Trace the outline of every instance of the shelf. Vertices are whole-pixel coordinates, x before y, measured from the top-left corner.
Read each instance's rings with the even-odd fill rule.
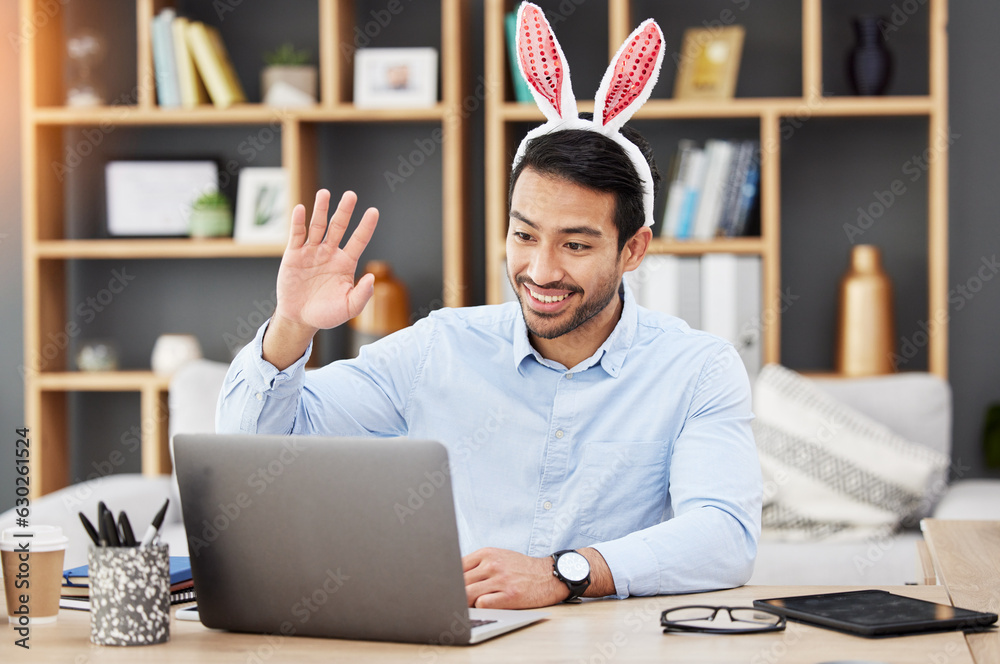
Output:
[[[249,258],[280,259],[285,244],[242,244],[232,238],[142,237],[102,237],[82,231],[83,239],[66,238],[67,230],[101,217],[101,164],[110,159],[167,159],[203,156],[220,162],[237,150],[242,158],[227,163],[228,176],[237,176],[236,167],[252,166],[255,156],[244,151],[239,134],[259,130],[279,138],[265,166],[278,161],[288,174],[289,201],[308,201],[343,164],[320,151],[328,129],[384,131],[426,135],[434,129],[440,163],[441,303],[451,307],[467,305],[472,298],[469,235],[471,177],[468,126],[472,59],[467,54],[469,4],[464,0],[440,0],[440,29],[425,25],[415,37],[439,49],[438,102],[424,107],[365,109],[354,106],[352,92],[354,46],[344,48],[367,19],[352,0],[314,0],[318,41],[318,103],[308,107],[282,108],[249,102],[221,109],[207,103],[194,108],[157,107],[151,29],[153,18],[163,9],[180,4],[169,0],[98,0],[86,4],[95,17],[133,5],[125,12],[108,55],[119,61],[113,71],[136,76],[118,80],[122,102],[87,108],[66,106],[65,36],[87,19],[79,12],[52,14],[49,0],[18,0],[21,20],[32,24],[32,36],[20,50],[23,196],[25,371],[25,421],[40,444],[33,450],[31,494],[34,498],[66,486],[76,455],[90,453],[80,445],[72,396],[76,392],[125,393],[131,403],[139,395],[142,473],[155,476],[170,471],[168,379],[146,371],[83,372],[55,370],[73,367],[67,336],[73,328],[74,285],[100,266],[77,261],[132,260],[149,267],[158,259],[204,259],[216,263]],[[281,3],[271,2],[252,23],[271,32],[288,28]],[[68,182],[57,166],[91,154],[96,155]],[[248,286],[227,275],[215,285],[228,293],[245,292]],[[395,156],[400,146],[388,140],[375,147],[387,158]],[[133,312],[121,312],[122,318],[104,322],[109,328],[127,325]],[[187,262],[163,268],[167,274],[202,266]],[[358,177],[377,189],[380,175],[359,172]],[[237,64],[251,67],[251,51],[243,51]],[[203,329],[218,329],[224,322],[203,321]],[[103,137],[118,129],[127,133],[105,141]],[[184,292],[165,293],[183,304]],[[434,266],[429,264],[427,279],[437,281]],[[148,285],[152,295],[164,280]],[[151,306],[140,298],[129,306]],[[236,264],[234,273],[248,267]]]
[[[179,239],[105,239],[83,240],[51,240],[38,242],[35,246],[35,256],[44,259],[113,259],[225,258],[281,257],[285,245],[235,243],[231,238],[209,239]]]
[[[813,99],[801,98],[748,98],[718,101],[690,101],[663,99],[654,99],[647,102],[635,115],[636,120],[665,119],[743,118],[761,117],[766,115],[818,117],[900,115],[928,115],[936,108],[934,100],[929,97],[889,97],[821,97]],[[499,107],[502,119],[506,121],[538,122],[544,120],[544,116],[534,103],[507,102]],[[580,100],[577,110],[593,112],[594,102]]]
[[[765,242],[759,237],[736,237],[732,238],[721,238],[707,241],[689,240],[674,240],[655,238],[651,241],[648,251],[649,254],[699,255],[711,253],[754,254],[763,254],[765,250]]]
[[[762,322],[763,362],[781,362],[783,315],[788,306],[780,299],[788,286],[783,279],[783,225],[788,230],[795,219],[782,220],[789,201],[809,194],[782,189],[787,128],[814,118],[839,119],[832,124],[873,124],[883,118],[913,118],[920,124],[926,119],[928,146],[948,131],[947,0],[928,0],[927,5],[928,85],[905,88],[915,94],[866,97],[834,94],[824,95],[823,0],[801,0],[801,20],[789,20],[801,29],[801,81],[790,80],[784,90],[802,90],[793,96],[750,97],[716,100],[686,100],[669,98],[670,92],[661,88],[660,97],[648,100],[632,118],[638,130],[665,146],[682,138],[703,141],[709,138],[757,139],[760,147],[759,213],[760,237],[714,239],[706,242],[655,238],[648,249],[649,254],[695,256],[730,253],[760,257],[761,270]],[[504,21],[512,6],[510,0],[484,0],[484,59],[486,78],[495,83],[487,96],[485,124],[487,302],[503,302],[506,285],[504,266],[511,151],[527,129],[546,120],[533,102],[519,103],[510,95],[512,72]],[[935,158],[927,167],[928,312],[947,310],[948,276],[947,272],[948,160]],[[613,0],[607,3],[607,20],[579,28],[592,30],[594,49],[615,53],[634,26],[638,14],[646,15],[648,6],[638,12],[634,0]],[[947,377],[947,324],[935,324],[927,351],[929,372]],[[577,99],[578,110],[593,112],[593,99]],[[792,158],[801,157],[803,140],[787,149]],[[850,152],[837,154],[843,168],[851,169]],[[781,51],[755,46],[770,57],[781,57]],[[665,168],[670,154],[659,154],[661,169]],[[664,62],[664,72],[673,67],[672,62]]]
[[[46,107],[36,108],[27,112],[27,119],[41,125],[63,126],[122,125],[142,126],[157,125],[173,126],[194,125],[268,124],[289,121],[322,122],[442,122],[446,115],[445,104],[440,103],[426,108],[359,109],[352,104],[345,104],[285,109],[257,104],[236,105],[224,110],[205,105],[194,109],[165,109],[123,105],[90,108]]]
[[[44,391],[62,392],[83,391],[114,392],[141,391],[151,388],[162,391],[168,390],[170,377],[156,374],[150,371],[134,370],[94,372],[42,372],[32,379],[37,387]]]

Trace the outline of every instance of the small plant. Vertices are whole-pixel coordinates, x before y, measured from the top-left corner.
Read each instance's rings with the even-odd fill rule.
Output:
[[[280,47],[273,51],[266,52],[263,57],[266,64],[270,66],[299,66],[308,64],[310,60],[310,53],[306,50],[296,50],[291,43],[284,43]]]
[[[227,198],[222,193],[217,190],[210,190],[200,195],[193,204],[193,208],[204,209],[211,209],[228,208],[229,202]]]
[[[233,218],[228,199],[220,192],[216,190],[210,190],[201,194],[193,203],[189,219],[189,236],[197,238],[222,237],[231,235],[233,230]]]

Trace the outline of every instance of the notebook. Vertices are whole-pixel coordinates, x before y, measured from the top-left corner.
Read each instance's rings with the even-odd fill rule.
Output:
[[[170,556],[169,562],[170,586],[192,579],[189,556]],[[89,570],[88,565],[77,566],[63,571],[63,587],[89,587]]]
[[[401,439],[366,439],[290,436],[190,434],[174,436],[172,447],[200,619],[207,627],[246,632],[440,644],[473,644],[540,620],[545,612],[468,609],[446,449],[439,442]]]
[[[63,574],[64,579],[61,591],[60,607],[77,610],[89,610],[89,573],[88,564],[65,570]],[[195,595],[189,557],[171,556],[169,560],[170,570],[170,601],[171,605],[186,603],[195,600]]]

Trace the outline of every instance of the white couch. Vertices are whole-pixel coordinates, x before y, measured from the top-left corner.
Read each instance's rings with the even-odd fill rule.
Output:
[[[895,534],[853,542],[783,542],[762,538],[751,585],[843,584],[858,585],[901,584],[918,581],[916,542],[920,536],[916,528]],[[94,516],[98,500],[104,500],[113,510],[126,509],[136,527],[144,528],[166,497],[171,497],[171,506],[160,536],[171,545],[171,555],[185,555],[187,550],[175,484],[170,477],[150,478],[134,475],[115,475],[68,487],[36,501],[32,508],[32,522],[61,525],[71,539],[66,558],[66,567],[85,563],[88,540],[79,522],[77,511]],[[951,391],[948,383],[923,372],[864,379],[817,379],[817,383],[828,393],[911,440],[949,454],[951,446]],[[169,399],[171,434],[214,431],[215,404],[228,365],[201,359],[184,366],[172,379]],[[958,519],[1000,519],[1000,481],[960,479],[950,486],[940,486],[942,496],[933,511],[934,517]],[[13,525],[15,515],[12,510],[0,515],[0,529]]]
[[[761,540],[751,584],[826,585],[852,585],[903,584],[920,581],[916,543],[922,536],[915,524],[896,533],[876,535],[857,541],[777,541],[765,533]],[[948,383],[931,374],[917,371],[869,378],[814,378],[812,382],[832,397],[887,427],[904,438],[950,456],[952,423],[951,389]],[[1000,520],[1000,481],[963,479],[962,474],[968,470],[959,460],[953,460],[951,469],[954,476],[951,485],[945,485],[944,478],[929,489],[926,499],[931,516],[948,519],[979,519]]]

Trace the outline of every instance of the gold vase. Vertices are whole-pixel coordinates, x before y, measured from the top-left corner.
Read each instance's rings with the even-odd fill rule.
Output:
[[[841,280],[839,299],[839,321],[836,354],[836,371],[847,376],[865,376],[892,373],[895,369],[892,359],[895,349],[895,339],[892,285],[883,269],[879,249],[871,245],[858,245],[853,248],[848,269]]]
[[[391,333],[409,326],[410,312],[407,287],[394,275],[388,262],[379,260],[372,260],[365,265],[364,272],[373,274],[375,278],[372,297],[359,315],[348,322],[351,332],[351,357],[356,356],[361,347]]]

